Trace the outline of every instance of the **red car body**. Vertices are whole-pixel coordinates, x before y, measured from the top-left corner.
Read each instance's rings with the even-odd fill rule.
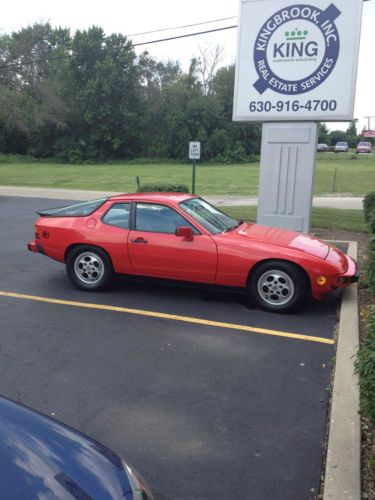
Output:
[[[204,203],[201,199],[192,195],[157,193],[138,193],[113,196],[105,200],[91,214],[80,216],[64,215],[64,211],[59,210],[42,212],[35,225],[35,240],[28,244],[29,250],[44,254],[62,263],[67,263],[70,254],[77,248],[99,249],[107,255],[114,272],[124,274],[245,288],[249,286],[253,274],[260,264],[264,265],[268,262],[289,264],[298,270],[300,276],[306,277],[306,285],[316,299],[320,299],[334,289],[346,286],[359,278],[355,262],[334,246],[310,236],[274,227],[269,227],[248,223],[241,223],[236,227],[214,234],[183,208],[184,203]],[[173,232],[158,232],[137,229],[138,211],[141,207],[169,209],[186,222],[177,226]],[[105,216],[112,207],[130,206],[128,228],[120,227],[106,223]]]

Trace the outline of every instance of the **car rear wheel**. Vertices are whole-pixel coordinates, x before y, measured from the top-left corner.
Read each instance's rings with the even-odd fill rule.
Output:
[[[289,262],[273,261],[261,263],[251,274],[248,287],[250,295],[260,307],[267,310],[277,312],[288,312],[298,308],[306,295],[307,285],[306,277],[301,269]]]
[[[112,265],[109,257],[102,249],[83,245],[74,248],[69,253],[66,260],[66,267],[68,276],[74,285],[79,288],[85,290],[101,290],[107,286],[113,274]]]

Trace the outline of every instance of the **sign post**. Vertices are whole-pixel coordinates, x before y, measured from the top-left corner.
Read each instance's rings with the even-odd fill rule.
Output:
[[[260,179],[257,222],[307,232],[310,225],[313,181],[314,177],[318,121],[349,121],[353,119],[354,101],[362,10],[362,0],[307,0],[300,4],[291,0],[240,0],[240,12],[233,117],[234,121],[264,121],[262,142]]]
[[[189,159],[193,159],[192,180],[192,194],[195,194],[195,188],[196,168],[196,162],[197,158],[199,161],[200,157],[200,146],[201,146],[200,142],[189,142]]]

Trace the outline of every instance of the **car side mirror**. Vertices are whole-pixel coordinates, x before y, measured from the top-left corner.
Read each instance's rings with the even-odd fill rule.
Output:
[[[192,241],[193,239],[193,230],[191,227],[187,227],[181,226],[183,227],[177,227],[176,232],[176,236],[180,236],[185,238],[184,239],[188,241]]]

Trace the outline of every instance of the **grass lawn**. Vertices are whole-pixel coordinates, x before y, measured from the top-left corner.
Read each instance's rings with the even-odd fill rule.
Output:
[[[186,184],[190,189],[192,169],[189,164],[137,164],[133,163],[97,165],[70,165],[41,162],[18,163],[0,163],[0,185],[63,188],[130,192],[136,190],[136,176],[140,177],[141,183],[162,182]],[[375,156],[326,153],[318,153],[317,158],[317,166],[314,187],[314,195],[326,195],[338,193],[355,196],[362,196],[375,187]],[[202,195],[257,195],[258,189],[259,163],[239,165],[197,165],[196,192]]]
[[[340,209],[313,207],[312,214],[312,221],[311,226],[326,229],[343,230],[357,232],[367,232],[368,230],[364,219],[363,210]],[[256,221],[256,207],[220,207],[221,210],[230,216],[238,220]]]

